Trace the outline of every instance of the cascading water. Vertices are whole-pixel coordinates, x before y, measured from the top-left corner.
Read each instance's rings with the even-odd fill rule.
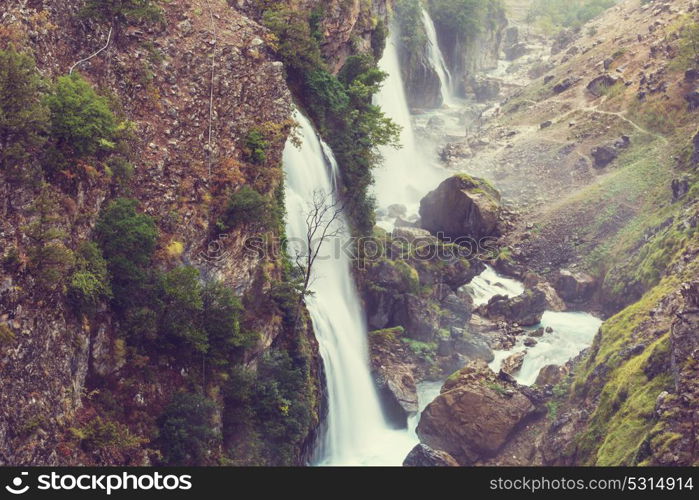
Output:
[[[317,452],[317,464],[322,465],[399,465],[416,441],[405,432],[389,428],[382,412],[377,393],[370,376],[368,361],[367,333],[363,318],[365,317],[351,273],[349,256],[341,251],[346,238],[350,237],[345,220],[339,220],[345,231],[337,240],[324,243],[312,270],[314,280],[312,286],[313,295],[306,300],[325,368],[328,394],[328,412],[325,431]],[[307,228],[306,217],[310,204],[318,192],[329,194],[334,191],[337,168],[332,152],[320,139],[307,118],[296,112],[296,120],[300,123],[302,144],[299,148],[290,142],[286,145],[283,158],[286,181],[287,234],[290,254],[307,252],[306,241]]]
[[[453,89],[452,76],[447,65],[439,46],[436,29],[434,23],[427,10],[423,7],[422,12],[423,23],[428,39],[428,55],[430,59],[430,63],[437,73],[439,77],[441,86],[441,92],[443,103],[449,105],[453,104]]]
[[[384,209],[392,204],[400,204],[406,206],[408,216],[413,216],[417,214],[420,200],[427,192],[437,186],[447,175],[446,171],[435,166],[432,160],[418,148],[401,75],[395,30],[391,30],[391,34],[379,66],[388,76],[375,100],[381,107],[384,113],[402,128],[400,139],[401,148],[382,147],[383,165],[375,171],[375,179],[374,194],[380,207]]]

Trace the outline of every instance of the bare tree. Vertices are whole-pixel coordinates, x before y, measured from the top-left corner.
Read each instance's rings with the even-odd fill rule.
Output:
[[[299,320],[304,298],[311,293],[312,275],[313,268],[324,242],[343,234],[343,226],[339,223],[343,210],[343,206],[336,198],[333,193],[327,193],[322,190],[315,190],[313,194],[313,199],[309,204],[306,216],[306,231],[305,248],[296,252],[295,264],[303,276],[302,281],[301,292],[296,310],[294,325],[295,331]]]

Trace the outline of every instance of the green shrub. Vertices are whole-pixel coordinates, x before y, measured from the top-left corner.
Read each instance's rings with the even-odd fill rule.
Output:
[[[45,99],[51,111],[51,136],[55,139],[59,150],[80,157],[94,154],[99,151],[110,150],[115,147],[114,140],[118,130],[117,120],[111,110],[107,99],[97,94],[89,83],[78,74],[68,75],[59,77],[50,95]]]
[[[250,225],[262,230],[266,230],[271,228],[274,222],[274,207],[270,200],[246,184],[230,196],[227,208],[222,220],[225,229],[229,229],[238,227],[242,225]]]
[[[48,111],[42,100],[41,94],[43,83],[36,69],[35,61],[29,56],[18,52],[12,46],[7,50],[0,50],[0,170],[8,176],[9,180],[24,180],[30,172],[28,167],[31,156],[41,148],[45,141],[44,135],[48,128]]]
[[[215,281],[205,284],[202,291],[203,313],[202,327],[207,336],[210,347],[210,357],[213,363],[220,366],[227,365],[242,348],[250,347],[257,339],[257,335],[241,328],[240,320],[243,310],[240,300],[236,297],[231,289],[220,282]]]
[[[161,333],[171,339],[177,352],[181,351],[179,344],[184,343],[196,353],[206,353],[209,347],[207,336],[201,325],[203,306],[201,285],[199,281],[199,273],[194,267],[179,267],[163,275],[161,285],[163,295],[162,299],[163,307],[161,324],[162,328]]]
[[[107,265],[98,246],[93,242],[87,241],[80,244],[76,254],[76,266],[70,280],[69,293],[78,310],[82,312],[92,312],[100,301],[111,298],[111,287]]]
[[[165,410],[160,420],[160,448],[162,452],[164,463],[168,465],[200,465],[204,463],[208,452],[213,446],[219,436],[214,427],[213,420],[215,409],[215,403],[200,394],[178,392]]]
[[[112,286],[116,307],[123,310],[131,305],[142,305],[144,298],[149,292],[151,262],[156,245],[158,233],[154,220],[150,216],[138,212],[136,199],[118,198],[110,203],[101,215],[96,227],[96,237],[102,251],[112,278]]]
[[[133,164],[123,157],[118,155],[114,155],[109,158],[107,164],[111,172],[118,185],[126,185],[131,179],[134,172],[134,168]]]
[[[146,21],[158,21],[162,19],[162,11],[157,5],[155,0],[86,0],[85,5],[81,11],[82,16],[102,22],[107,22],[117,24],[129,24],[138,23]]]
[[[122,452],[139,447],[145,440],[134,435],[129,431],[128,427],[121,423],[97,416],[82,427],[69,429],[72,435],[80,441],[80,445],[87,451],[95,451],[99,450],[117,452]]]
[[[299,10],[293,8],[277,7],[265,11],[263,17],[263,24],[275,34],[278,40],[277,51],[289,72],[293,75],[297,76],[324,66],[318,42],[312,31],[308,16]]]
[[[65,232],[60,229],[59,225],[61,221],[57,204],[48,188],[44,188],[33,204],[31,210],[35,217],[26,229],[27,236],[31,242],[28,252],[29,262],[28,266],[34,277],[39,288],[45,291],[54,292],[63,292],[63,283],[74,262],[74,256],[71,250],[66,247],[63,241],[66,237]]]
[[[266,159],[266,153],[269,146],[269,142],[262,131],[256,128],[250,130],[245,139],[245,145],[243,149],[244,156],[246,160],[256,165],[261,165],[265,163]]]
[[[531,20],[537,20],[544,26],[554,30],[564,27],[570,27],[577,28],[599,15],[607,9],[615,5],[616,0],[535,0],[531,6],[528,18]]]

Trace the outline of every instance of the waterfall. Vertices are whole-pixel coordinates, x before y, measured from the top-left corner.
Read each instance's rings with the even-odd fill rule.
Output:
[[[423,23],[428,39],[428,55],[432,66],[435,70],[439,77],[441,85],[441,92],[443,103],[448,105],[453,104],[453,87],[452,76],[441,51],[438,41],[437,33],[434,23],[427,10],[423,7],[422,12]]]
[[[374,193],[380,209],[384,209],[393,204],[400,204],[406,206],[408,216],[417,214],[420,200],[430,190],[435,188],[447,175],[446,171],[435,166],[432,159],[418,147],[401,75],[397,44],[398,40],[393,29],[378,67],[388,75],[381,89],[375,97],[375,102],[381,106],[383,112],[402,128],[400,139],[401,148],[383,147],[381,151],[384,164],[375,171]],[[381,221],[382,225],[392,227],[392,223]]]
[[[363,309],[350,270],[350,257],[341,251],[350,234],[345,221],[340,220],[346,231],[335,241],[325,241],[313,268],[312,294],[306,301],[325,368],[328,396],[328,415],[325,424],[325,431],[317,450],[317,464],[322,465],[399,465],[415,443],[405,432],[390,429],[381,410],[378,395],[371,379],[368,361],[367,333]],[[301,146],[297,147],[289,140],[284,151],[283,159],[286,181],[287,236],[289,240],[289,251],[292,256],[297,252],[306,252],[306,214],[316,192],[321,191],[327,194],[334,192],[337,165],[329,147],[321,141],[307,118],[297,112],[295,118],[301,125]]]

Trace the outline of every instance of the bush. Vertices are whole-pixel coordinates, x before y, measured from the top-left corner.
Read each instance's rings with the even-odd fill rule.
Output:
[[[117,121],[109,106],[108,101],[103,97],[98,95],[87,81],[78,74],[76,73],[58,78],[52,93],[45,99],[51,111],[51,134],[56,141],[59,150],[79,157],[93,155],[99,151],[110,150],[115,147],[114,140],[118,130]]]
[[[596,17],[607,9],[615,5],[616,0],[574,0],[570,1],[556,0],[535,0],[530,8],[529,17],[530,20],[538,19],[543,25],[555,28],[570,27],[576,28],[581,26],[590,20]]]
[[[41,149],[45,141],[45,134],[49,125],[49,113],[42,100],[41,92],[43,83],[37,72],[34,60],[29,56],[16,51],[11,46],[9,50],[0,50],[0,170],[7,175],[10,180],[22,180],[26,178],[31,156]]]
[[[203,304],[198,271],[192,267],[179,267],[163,275],[161,286],[163,295],[162,300],[163,305],[162,318],[162,334],[167,336],[176,347],[175,352],[182,352],[179,344],[183,342],[196,353],[204,353],[208,351],[209,345],[206,333],[201,326],[201,319],[203,308]]]
[[[269,146],[269,141],[267,141],[263,132],[255,128],[248,133],[245,139],[245,144],[243,150],[244,156],[246,160],[256,165],[261,165],[265,163],[266,159],[266,153]]]
[[[156,245],[158,233],[154,220],[150,216],[138,212],[136,199],[118,198],[110,203],[103,212],[96,226],[96,237],[102,251],[112,278],[112,285],[116,307],[123,310],[132,305],[142,306],[149,283],[151,262]]]
[[[213,423],[213,418],[215,411],[215,406],[213,402],[200,394],[181,392],[175,395],[161,417],[160,432],[160,445],[165,465],[200,465],[204,463],[209,449],[211,449],[218,436]]]
[[[76,254],[76,265],[70,281],[69,293],[77,309],[82,312],[91,313],[101,301],[111,298],[111,287],[107,265],[98,246],[93,242],[87,241],[80,244]]]
[[[242,225],[252,225],[261,230],[268,230],[274,225],[274,208],[272,202],[267,198],[246,184],[230,196],[227,208],[222,220],[224,226],[224,230],[238,227]]]
[[[44,188],[33,204],[31,210],[36,216],[26,229],[26,233],[31,242],[28,252],[29,262],[28,266],[34,277],[39,288],[51,292],[63,292],[63,283],[74,262],[74,256],[71,250],[66,247],[63,241],[66,235],[58,225],[61,221],[57,205],[48,188]]]
[[[134,166],[125,158],[119,155],[115,155],[110,157],[107,164],[112,173],[113,176],[117,183],[122,186],[128,183],[132,178],[134,171]]]
[[[290,74],[295,77],[324,66],[319,46],[318,41],[313,35],[308,17],[297,9],[289,8],[276,8],[266,10],[263,16],[263,24],[275,34],[278,40],[277,51]]]
[[[210,357],[213,363],[220,366],[230,363],[242,348],[250,347],[257,339],[257,335],[241,328],[240,321],[243,311],[240,301],[229,287],[220,282],[206,283],[202,291],[203,309],[202,327],[207,336],[210,347]]]
[[[85,17],[91,18],[101,22],[107,22],[117,24],[130,24],[148,21],[156,22],[162,20],[162,11],[156,4],[155,0],[86,0],[85,5],[80,13]]]

